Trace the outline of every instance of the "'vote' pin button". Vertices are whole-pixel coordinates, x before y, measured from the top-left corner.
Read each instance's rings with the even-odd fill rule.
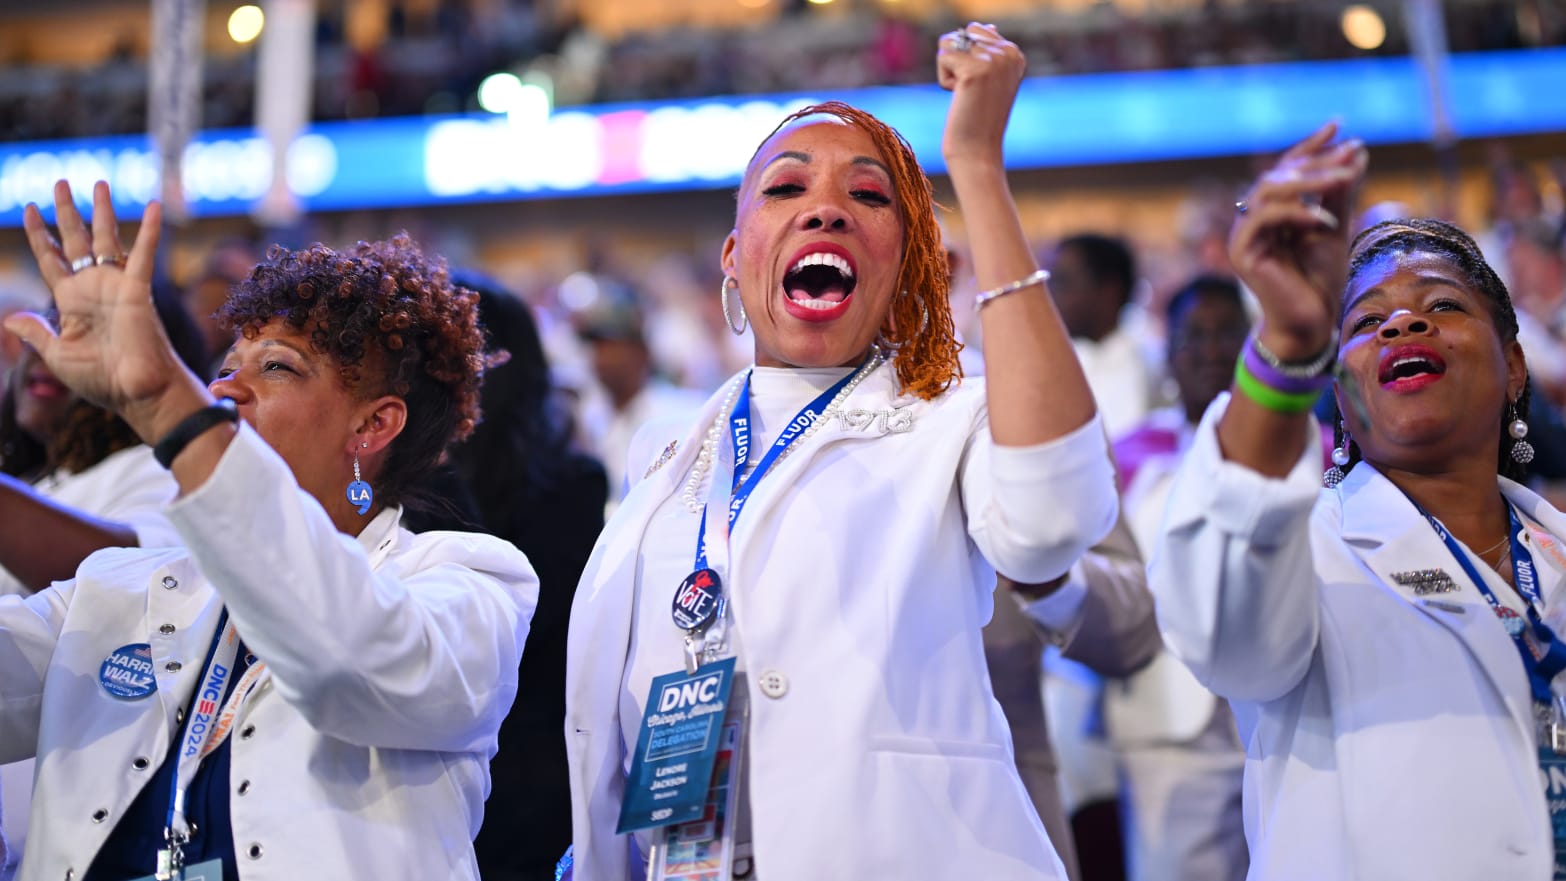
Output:
[[[686,631],[699,631],[709,626],[717,614],[722,594],[721,578],[713,569],[700,569],[686,577],[675,594],[672,610],[672,615],[675,625]]]

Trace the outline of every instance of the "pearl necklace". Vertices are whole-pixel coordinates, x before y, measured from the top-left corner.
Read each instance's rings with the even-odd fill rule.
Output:
[[[699,514],[705,502],[698,498],[698,490],[714,459],[724,423],[729,419],[734,400],[741,385],[748,381],[750,374],[749,370],[731,383],[716,417],[708,430],[681,494],[681,499],[688,511]],[[817,419],[812,422],[794,444],[785,447],[773,464],[781,463],[800,443],[805,442],[825,423],[837,415],[840,406],[864,379],[888,358],[879,347],[875,347],[870,358],[828,404]]]

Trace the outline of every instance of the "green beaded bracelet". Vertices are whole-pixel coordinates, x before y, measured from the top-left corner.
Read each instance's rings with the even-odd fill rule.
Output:
[[[1281,413],[1301,413],[1311,410],[1320,396],[1320,391],[1300,393],[1283,392],[1265,384],[1248,370],[1243,358],[1237,360],[1235,372],[1235,382],[1239,391],[1252,401],[1266,409]]]

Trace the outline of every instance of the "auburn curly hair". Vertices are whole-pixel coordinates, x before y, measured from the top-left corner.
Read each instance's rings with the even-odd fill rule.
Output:
[[[480,419],[479,393],[485,361],[477,310],[477,294],[452,284],[444,259],[426,257],[405,231],[387,241],[361,242],[340,252],[319,243],[294,252],[274,245],[246,279],[237,285],[217,316],[225,327],[253,340],[264,326],[276,321],[308,335],[313,350],[332,359],[346,388],[366,400],[388,393],[403,398],[409,410],[405,428],[392,443],[376,482],[377,496],[390,504],[405,503],[417,480],[442,461],[449,446],[469,436]]]
[[[762,142],[762,146],[791,122],[810,116],[828,115],[866,131],[886,161],[898,199],[905,233],[905,248],[889,316],[880,336],[895,350],[894,362],[902,389],[927,400],[939,396],[963,375],[958,356],[963,345],[956,339],[955,325],[949,303],[949,273],[945,247],[936,218],[932,184],[919,165],[911,145],[897,131],[869,113],[837,100],[811,105],[786,116]]]
[[[1515,341],[1519,332],[1518,320],[1508,289],[1484,257],[1475,241],[1459,227],[1441,220],[1410,218],[1384,221],[1361,231],[1351,243],[1348,281],[1352,282],[1380,257],[1390,254],[1432,253],[1448,261],[1459,271],[1476,293],[1485,298],[1500,340],[1504,345]],[[1513,441],[1506,428],[1511,419],[1528,419],[1531,379],[1525,379],[1524,387],[1515,402],[1497,401],[1497,410],[1490,416],[1498,425],[1497,468],[1501,475],[1519,481],[1525,479],[1526,469],[1510,456]],[[1351,468],[1361,459],[1360,451],[1350,438],[1348,450]],[[1340,417],[1334,428],[1336,445],[1342,447],[1344,440],[1344,428]],[[1345,296],[1341,309],[1340,320],[1350,304]]]

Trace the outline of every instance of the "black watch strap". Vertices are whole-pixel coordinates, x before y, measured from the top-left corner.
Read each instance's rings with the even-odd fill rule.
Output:
[[[171,468],[173,462],[189,443],[210,429],[222,423],[238,421],[237,405],[231,398],[217,398],[215,403],[198,410],[185,418],[156,443],[153,449],[154,458],[165,469]]]

